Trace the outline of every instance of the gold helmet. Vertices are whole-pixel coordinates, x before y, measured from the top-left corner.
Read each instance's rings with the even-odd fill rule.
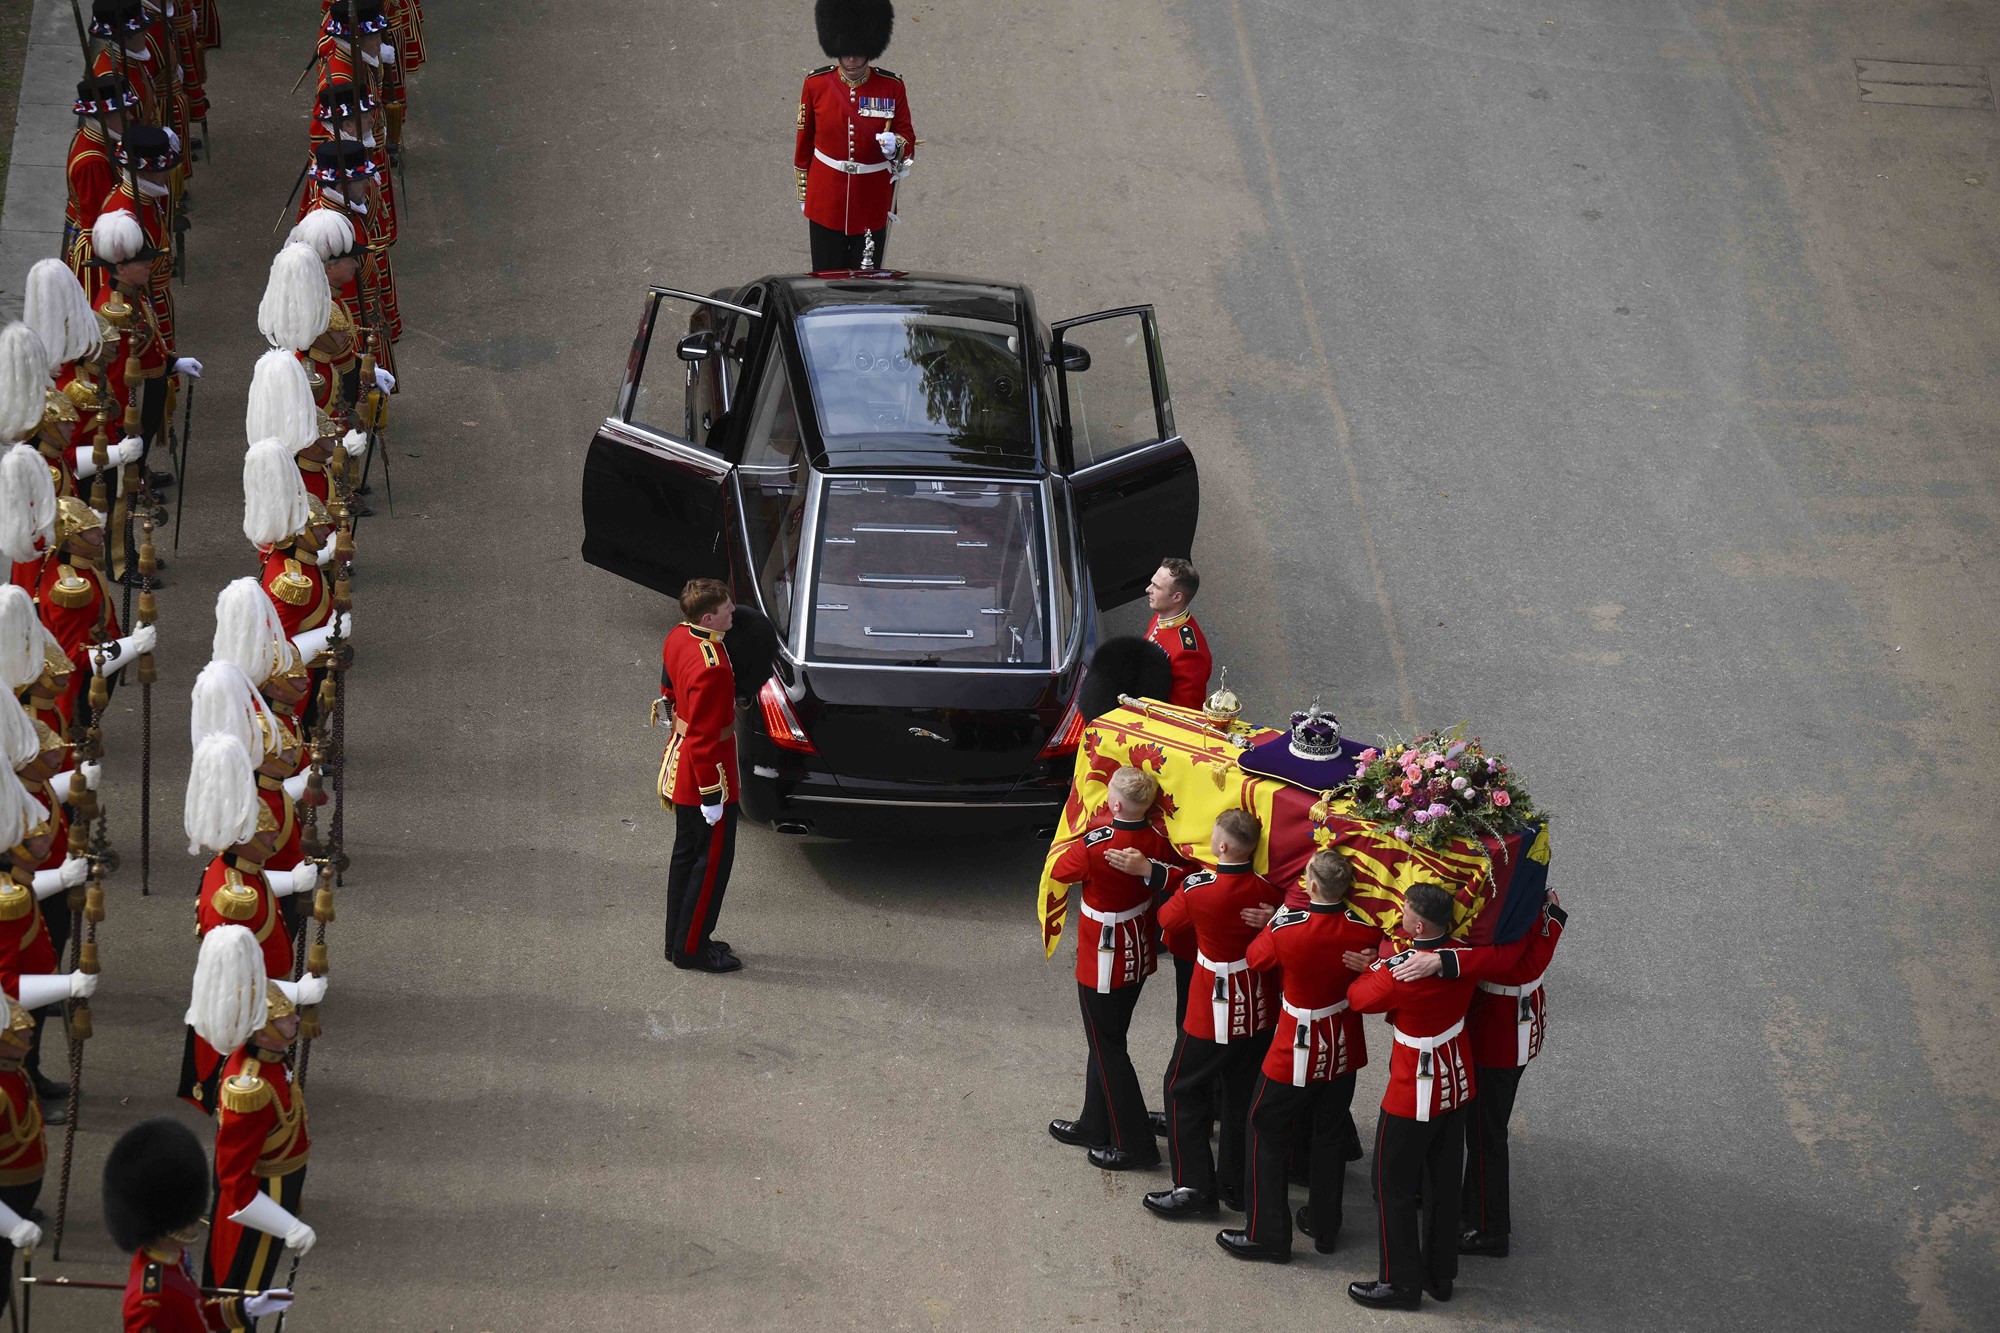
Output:
[[[294,1015],[298,1012],[297,1007],[276,981],[267,980],[267,1027],[282,1018]]]
[[[257,832],[278,832],[281,826],[275,814],[268,803],[260,799],[256,802],[258,806],[256,828]]]
[[[95,385],[83,375],[79,374],[59,390],[78,411],[97,411],[102,401],[101,397]]]
[[[9,1034],[31,1033],[36,1025],[34,1015],[8,997],[0,996],[5,1005],[5,1017],[4,1026],[0,1028]]]
[[[59,497],[54,533],[55,544],[61,548],[79,534],[103,526],[104,520],[84,501],[73,496]]]
[[[55,423],[68,424],[77,422],[80,418],[78,406],[65,392],[51,388],[46,391],[43,421],[44,425]]]
[[[38,754],[45,754],[54,751],[73,747],[73,742],[66,740],[40,719],[35,719],[34,725],[39,744]]]

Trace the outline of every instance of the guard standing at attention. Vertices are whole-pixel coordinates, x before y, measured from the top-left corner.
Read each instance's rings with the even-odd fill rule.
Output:
[[[1201,710],[1208,695],[1208,683],[1212,668],[1212,655],[1205,636],[1189,609],[1201,583],[1196,567],[1187,559],[1172,557],[1164,559],[1146,589],[1147,604],[1153,613],[1143,637],[1161,647],[1169,657],[1173,681],[1168,703],[1178,707]]]
[[[718,973],[737,971],[743,964],[727,944],[711,935],[725,895],[733,859],[739,791],[735,737],[735,674],[722,638],[732,626],[735,607],[728,587],[715,579],[693,579],[685,585],[678,600],[685,620],[667,633],[662,650],[661,696],[652,707],[655,726],[670,718],[671,732],[659,771],[658,792],[662,805],[675,811],[676,829],[667,892],[666,955],[677,968]]]
[[[812,268],[815,272],[876,269],[885,265],[888,224],[893,221],[896,187],[912,167],[915,142],[906,90],[899,76],[870,65],[888,46],[895,18],[890,0],[817,0],[815,18],[821,48],[837,62],[812,71],[802,84],[794,160],[802,212],[808,218]]]

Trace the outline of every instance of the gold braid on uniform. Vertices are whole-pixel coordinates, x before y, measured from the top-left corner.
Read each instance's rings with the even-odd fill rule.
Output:
[[[222,1081],[218,1094],[221,1107],[234,1114],[249,1114],[261,1110],[273,1100],[275,1094],[269,1083],[261,1077],[261,1063],[255,1058],[245,1059],[242,1070],[236,1075]]]

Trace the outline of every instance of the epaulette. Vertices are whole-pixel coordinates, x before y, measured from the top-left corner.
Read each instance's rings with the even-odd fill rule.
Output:
[[[162,1290],[163,1282],[163,1269],[160,1263],[149,1263],[145,1268],[142,1279],[142,1291],[147,1294],[156,1294]]]
[[[719,651],[715,643],[707,639],[697,639],[699,647],[705,666],[712,668],[720,665],[721,660]]]
[[[1183,879],[1183,891],[1206,885],[1216,881],[1218,875],[1212,870],[1205,869],[1188,875]]]
[[[1377,970],[1387,967],[1392,968],[1409,958],[1415,951],[1406,949],[1387,958],[1379,958],[1371,964],[1371,970]]]
[[[343,304],[337,301],[332,304],[331,313],[327,331],[335,333],[349,333],[353,331],[354,325]]]
[[[1180,636],[1183,649],[1190,652],[1198,651],[1198,642],[1192,625],[1184,624],[1180,628]]]
[[[872,68],[874,75],[891,79],[901,82],[900,76],[889,70],[876,66]]]
[[[838,68],[837,64],[828,64],[809,71],[806,78],[815,77],[832,72]]]
[[[233,869],[225,869],[224,882],[216,888],[211,897],[211,903],[218,915],[229,921],[236,922],[248,921],[256,915],[258,900],[257,892]]]
[[[0,881],[0,921],[18,921],[35,909],[35,899],[31,889],[9,881]]]
[[[1270,928],[1274,930],[1301,923],[1310,919],[1310,913],[1303,909],[1295,908],[1287,908],[1277,913],[1270,921]]]
[[[1110,826],[1103,826],[1092,830],[1087,833],[1084,840],[1086,846],[1094,846],[1111,838],[1116,831]]]
[[[1352,906],[1350,905],[1344,908],[1344,913],[1348,920],[1360,925],[1367,926],[1373,925]]]
[[[58,566],[58,576],[49,593],[49,597],[61,608],[73,610],[89,606],[96,592],[90,581],[81,577],[73,567],[65,563]]]
[[[219,1102],[222,1108],[236,1114],[249,1114],[261,1110],[274,1099],[275,1094],[270,1084],[261,1075],[261,1063],[254,1059],[246,1060],[242,1071],[222,1081],[219,1090]]]
[[[286,558],[282,572],[273,579],[270,590],[272,595],[292,606],[304,606],[311,600],[312,582],[302,574],[299,560]]]

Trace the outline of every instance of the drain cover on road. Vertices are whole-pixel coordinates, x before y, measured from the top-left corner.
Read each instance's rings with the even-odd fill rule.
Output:
[[[1862,102],[1972,109],[1995,110],[1986,67],[1859,59],[1855,61]]]

